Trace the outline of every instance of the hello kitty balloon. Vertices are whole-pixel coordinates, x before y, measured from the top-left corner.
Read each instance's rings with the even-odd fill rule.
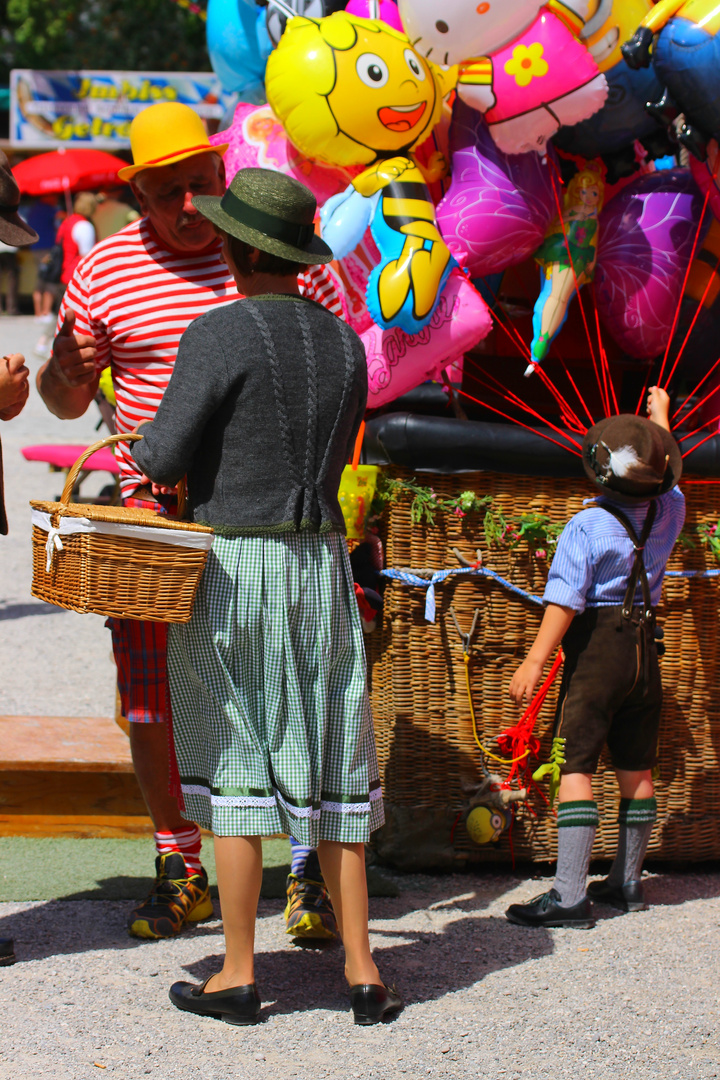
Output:
[[[532,0],[445,0],[440,7],[435,0],[399,0],[399,9],[404,28],[415,49],[434,63],[445,66],[458,65],[457,94],[468,104],[485,114],[493,138],[502,152],[510,154],[535,150],[543,153],[548,139],[562,126],[575,124],[599,111],[607,97],[607,81],[580,38],[592,0],[550,0],[545,4]]]

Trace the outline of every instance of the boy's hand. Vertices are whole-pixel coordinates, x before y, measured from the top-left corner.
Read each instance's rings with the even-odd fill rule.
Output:
[[[654,386],[649,389],[646,406],[648,417],[659,426],[668,431],[670,430],[669,420],[670,398],[667,392],[658,386]]]
[[[509,686],[509,695],[518,706],[529,703],[542,674],[543,665],[528,658],[522,663],[513,676]]]

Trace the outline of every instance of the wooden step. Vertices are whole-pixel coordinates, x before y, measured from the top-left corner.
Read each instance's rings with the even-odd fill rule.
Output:
[[[134,775],[128,739],[116,722],[109,718],[34,717],[0,717],[0,835],[68,835],[88,837],[121,837],[152,833],[153,828]]]

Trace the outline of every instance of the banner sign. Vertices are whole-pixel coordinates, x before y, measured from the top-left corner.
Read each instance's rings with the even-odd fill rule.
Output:
[[[160,102],[177,102],[190,105],[204,119],[221,119],[236,98],[224,91],[215,73],[91,71],[48,71],[17,69],[11,71],[10,144],[50,149],[62,146],[91,147],[115,150],[129,147],[129,125],[134,116],[148,105]]]

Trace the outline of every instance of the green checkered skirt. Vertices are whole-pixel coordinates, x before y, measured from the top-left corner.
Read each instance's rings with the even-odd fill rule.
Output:
[[[175,745],[185,804],[185,816],[219,835],[263,835],[284,832],[313,847],[321,839],[344,842],[365,842],[384,819],[367,685],[363,638],[345,539],[339,533],[318,534],[303,532],[263,536],[215,537],[189,623],[169,626],[168,663]]]

